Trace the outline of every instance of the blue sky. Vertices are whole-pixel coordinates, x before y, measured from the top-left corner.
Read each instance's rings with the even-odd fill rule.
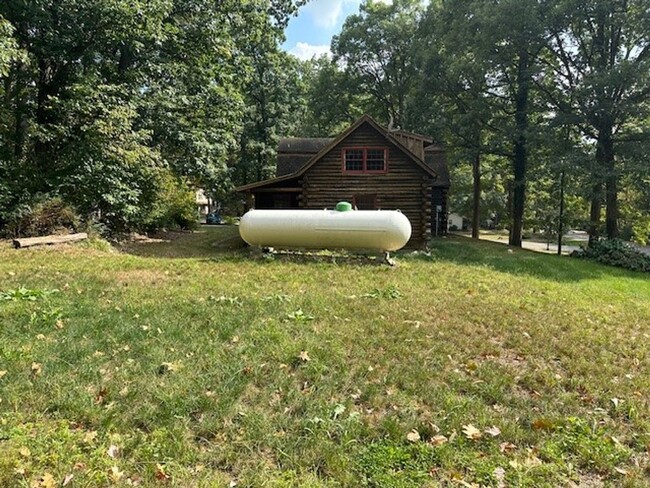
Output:
[[[339,33],[346,16],[358,12],[361,0],[311,0],[307,5],[301,8],[297,17],[292,18],[286,31],[286,41],[282,48],[302,59],[310,59],[314,56],[329,53],[332,36]],[[385,3],[392,3],[392,0],[376,0]]]

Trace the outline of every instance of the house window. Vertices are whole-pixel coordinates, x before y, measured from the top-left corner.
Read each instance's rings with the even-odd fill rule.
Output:
[[[387,171],[387,163],[388,149],[384,148],[347,148],[343,150],[343,171],[350,173],[383,173]]]

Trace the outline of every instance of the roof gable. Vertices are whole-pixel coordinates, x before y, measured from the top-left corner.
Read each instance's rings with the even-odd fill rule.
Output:
[[[365,114],[356,121],[347,129],[315,155],[301,168],[292,175],[297,176],[301,176],[309,169],[333,149],[351,135],[365,123],[369,124],[375,130],[406,154],[408,158],[424,171],[434,177],[438,177],[433,169],[428,166],[416,155],[408,148],[397,139],[385,128],[380,125],[369,115]]]
[[[332,139],[306,162],[301,168],[292,173],[283,175],[267,180],[238,187],[236,191],[244,191],[269,185],[278,182],[291,180],[301,176],[312,167],[333,149],[352,134],[364,124],[369,125],[400,150],[418,167],[424,172],[437,179],[439,175],[434,169],[427,164],[400,141],[397,137],[393,137],[391,131],[377,123],[371,116],[364,114],[352,124],[336,138]],[[429,138],[421,136],[423,141],[428,142]]]

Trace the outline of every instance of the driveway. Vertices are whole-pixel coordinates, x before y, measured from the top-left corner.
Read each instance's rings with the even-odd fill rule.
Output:
[[[565,240],[572,240],[572,245],[562,244],[562,254],[567,255],[580,249],[580,245],[588,243],[588,236],[586,232],[572,231],[565,235]],[[549,244],[541,241],[522,240],[522,248],[533,251],[551,254],[557,254],[557,241]],[[498,243],[508,245],[508,236],[490,233],[480,233],[480,239]],[[464,232],[454,232],[454,234],[461,235],[465,237],[471,237],[471,234]]]

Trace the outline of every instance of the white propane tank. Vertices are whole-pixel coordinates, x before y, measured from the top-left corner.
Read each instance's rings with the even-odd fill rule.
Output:
[[[239,229],[242,239],[250,245],[257,246],[285,248],[319,248],[372,249],[386,252],[399,250],[407,243],[411,235],[411,225],[407,217],[398,211],[379,210],[367,211],[303,210],[260,210],[254,209],[249,211],[241,218]]]

